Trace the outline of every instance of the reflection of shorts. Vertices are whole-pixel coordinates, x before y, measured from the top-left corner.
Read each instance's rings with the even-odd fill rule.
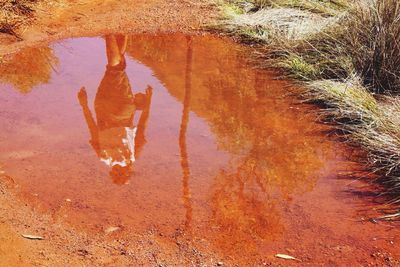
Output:
[[[113,127],[129,127],[131,126],[135,109],[134,102],[134,98],[125,69],[125,61],[119,65],[112,67],[108,65],[106,71],[98,89],[95,100],[95,109],[99,128],[102,129]]]

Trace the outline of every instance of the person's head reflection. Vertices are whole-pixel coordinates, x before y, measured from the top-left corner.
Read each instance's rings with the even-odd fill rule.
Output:
[[[133,165],[145,142],[144,132],[146,127],[149,111],[152,93],[152,88],[148,87],[145,93],[141,93],[133,94],[126,72],[126,64],[124,56],[127,44],[127,35],[109,35],[105,37],[106,42],[107,60],[108,62],[104,76],[98,88],[94,104],[97,121],[94,120],[88,107],[86,90],[83,86],[78,95],[91,136],[90,142],[101,161],[108,165],[111,168],[110,175],[114,183],[119,184],[126,184],[133,171]],[[134,116],[137,111],[142,111],[137,126],[134,125]]]

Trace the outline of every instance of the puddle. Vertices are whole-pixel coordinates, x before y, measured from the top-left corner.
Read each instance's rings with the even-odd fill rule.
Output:
[[[305,261],[326,262],[326,257],[340,258],[347,254],[346,262],[358,262],[371,254],[372,250],[379,248],[396,253],[393,234],[383,226],[361,221],[360,208],[366,205],[362,200],[346,193],[350,181],[337,178],[356,166],[345,159],[350,150],[326,138],[327,127],[316,123],[316,118],[310,107],[297,105],[288,95],[288,82],[276,80],[273,73],[252,68],[245,61],[248,51],[230,41],[208,36],[175,35],[114,35],[103,38],[85,38],[66,40],[44,48],[28,48],[0,67],[0,156],[1,170],[14,179],[27,199],[37,208],[52,214],[56,222],[65,222],[83,231],[119,236],[153,232],[168,240],[176,240],[177,235],[194,242],[194,246],[214,251],[237,262],[252,263],[276,253],[300,255]]]

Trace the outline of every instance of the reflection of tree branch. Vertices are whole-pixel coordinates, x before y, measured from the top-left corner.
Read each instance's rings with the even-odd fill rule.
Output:
[[[284,226],[281,220],[281,215],[277,204],[278,202],[259,182],[261,177],[253,177],[254,172],[251,160],[245,159],[238,167],[235,172],[230,173],[222,170],[215,178],[213,200],[212,222],[218,229],[217,242],[228,250],[237,249],[243,249],[242,243],[246,244],[245,249],[251,251],[256,251],[259,240],[272,240],[284,232]],[[224,240],[228,235],[230,239],[229,243]],[[223,240],[219,241],[220,237]]]
[[[190,192],[189,183],[190,171],[189,166],[187,149],[186,140],[186,135],[189,119],[190,104],[191,94],[191,85],[192,63],[192,42],[191,37],[188,37],[187,42],[188,47],[187,52],[186,62],[185,79],[185,91],[184,106],[182,114],[181,126],[180,129],[179,142],[181,157],[181,166],[183,173],[182,183],[183,185],[183,200],[186,211],[185,228],[190,228],[192,217],[192,209]]]
[[[57,73],[55,66],[59,63],[59,59],[55,55],[52,49],[48,47],[43,47],[39,48],[27,48],[20,51],[5,59],[0,65],[0,82],[11,84],[15,89],[24,94],[29,92],[36,86],[43,84],[47,84],[51,78],[52,70]]]

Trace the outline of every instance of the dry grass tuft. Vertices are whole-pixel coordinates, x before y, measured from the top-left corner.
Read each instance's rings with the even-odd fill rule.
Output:
[[[338,82],[325,80],[310,82],[305,98],[314,101],[321,101],[329,106],[321,112],[326,118],[333,119],[338,128],[348,134],[349,140],[356,145],[361,147],[368,152],[368,162],[372,170],[381,176],[379,182],[387,188],[386,194],[398,200],[400,192],[400,99],[386,97],[379,103],[370,92],[364,87],[359,79],[354,78],[344,82]]]
[[[305,100],[324,104],[323,117],[332,122],[348,137],[348,141],[363,148],[368,154],[368,163],[371,169],[380,176],[379,182],[385,186],[385,193],[393,197],[394,201],[400,203],[400,98],[392,96],[400,93],[400,0],[361,0],[357,1],[333,0],[244,0],[235,2],[244,11],[222,26],[229,29],[229,33],[238,35],[247,42],[255,41],[263,45],[260,54],[266,67],[278,67],[286,71],[287,76],[305,81]],[[312,24],[312,16],[317,16],[327,23],[319,23],[320,28],[304,27],[308,22]],[[274,10],[281,10],[287,8],[293,11],[287,18],[281,16],[272,16]],[[294,38],[280,29],[285,28],[302,33]],[[389,219],[400,218],[400,213],[395,212]],[[293,16],[299,11],[308,16]],[[254,17],[259,22],[255,24],[250,19]],[[260,15],[267,16],[260,21]],[[263,20],[267,23],[258,23]]]
[[[309,79],[346,79],[355,73],[361,77],[362,83],[376,93],[390,92],[395,94],[400,93],[400,3],[396,0],[368,0],[368,3],[356,4],[337,25],[332,25],[324,30],[308,38],[295,43],[281,43],[275,54],[281,56],[287,64],[283,65],[296,76],[302,76]],[[301,69],[291,68],[291,58],[301,57],[303,63],[315,69],[311,76],[307,73],[301,73]]]
[[[267,32],[271,32],[271,36],[275,36],[278,34],[285,39],[294,40],[299,40],[318,32],[323,28],[327,27],[336,21],[334,18],[330,19],[325,18],[320,15],[308,11],[290,8],[274,8],[270,9],[262,9],[255,12],[239,15],[232,19],[230,23],[234,25],[237,25],[242,28],[253,29],[257,28],[262,29]],[[267,39],[266,39],[266,41],[272,41]]]
[[[17,36],[15,30],[21,25],[27,22],[32,19],[32,15],[34,11],[33,7],[37,0],[0,0],[0,32]]]
[[[348,7],[349,1],[343,0],[253,0],[252,2],[254,6],[254,10],[257,10],[266,8],[271,7],[275,8],[284,7],[296,9],[304,10],[323,15],[324,16],[333,16],[337,15],[341,12]]]
[[[21,93],[25,94],[30,92],[35,87],[39,85],[48,83],[51,78],[52,73],[59,62],[52,49],[48,47],[34,47],[21,50],[17,53],[6,56],[3,60],[0,57],[0,83],[10,84]]]
[[[362,147],[369,155],[368,161],[372,170],[380,175],[379,182],[386,186],[386,193],[398,200],[400,193],[400,101],[397,97],[381,95],[377,98],[384,100],[378,102],[373,93],[379,94],[383,93],[398,94],[400,90],[400,3],[396,0],[368,0],[352,7],[338,25],[334,25],[308,38],[293,42],[278,43],[272,53],[275,57],[274,63],[287,70],[292,77],[308,81],[308,92],[305,97],[310,100],[317,100],[327,104],[328,108],[322,111],[325,116],[334,122],[343,132],[348,133],[349,141]]]
[[[345,5],[343,1],[329,0],[262,0],[250,2],[260,7],[270,7],[274,5],[278,7],[246,12],[238,14],[222,26],[231,33],[241,36],[244,40],[249,39],[256,39],[269,45],[269,49],[273,51],[272,56],[280,60],[279,66],[288,70],[294,77],[308,80],[323,79],[335,79],[346,80],[355,73],[359,75],[366,86],[375,92],[380,93],[386,92],[395,93],[400,93],[400,0],[368,0],[358,1],[354,5],[347,4],[347,9],[343,9]],[[317,2],[321,5],[341,11],[340,15],[326,17],[310,12],[308,7],[312,2]],[[299,7],[299,9],[289,8],[283,8],[280,6]]]
[[[228,0],[221,6],[226,19],[219,24],[211,27],[212,29],[222,31],[233,36],[239,36],[244,41],[255,39],[259,42],[275,45],[275,41],[297,40],[301,40],[319,32],[324,29],[336,23],[346,11],[347,6],[343,4],[348,2],[344,0],[264,0],[259,1],[253,0]]]
[[[387,91],[400,93],[400,1],[396,0],[368,0],[356,6],[350,11],[347,19],[346,32],[343,33],[343,41],[348,54],[352,59],[356,70],[363,79],[364,83],[371,86],[378,92],[383,92]]]

